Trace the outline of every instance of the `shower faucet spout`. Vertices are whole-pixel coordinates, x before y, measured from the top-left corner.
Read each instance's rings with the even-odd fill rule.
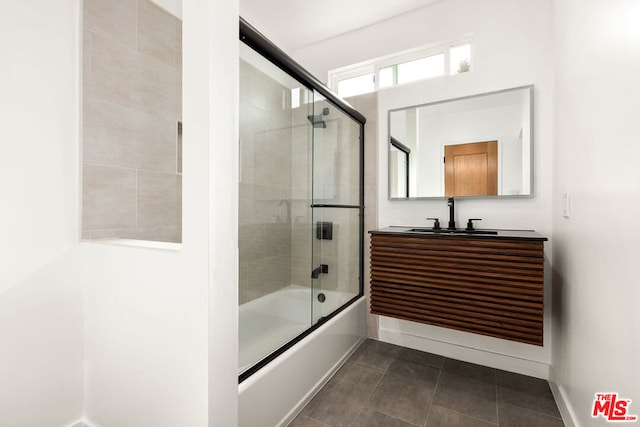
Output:
[[[449,197],[447,201],[447,204],[449,208],[449,215],[448,230],[454,230],[456,229],[455,220],[455,211],[454,213],[455,207],[454,199],[453,197]]]
[[[316,279],[320,277],[318,276],[321,274],[328,274],[328,265],[324,264],[321,264],[320,266],[316,268],[312,271],[311,276],[312,279]]]

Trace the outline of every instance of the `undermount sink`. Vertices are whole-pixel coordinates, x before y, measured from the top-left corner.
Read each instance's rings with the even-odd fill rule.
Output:
[[[457,229],[453,230],[445,229],[421,228],[413,228],[406,231],[411,232],[425,233],[436,234],[455,234],[478,235],[496,235],[499,233],[494,230],[475,230]]]

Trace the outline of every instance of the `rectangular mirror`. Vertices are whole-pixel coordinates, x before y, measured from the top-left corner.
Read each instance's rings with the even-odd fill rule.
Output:
[[[389,199],[417,199],[450,197],[532,197],[532,159],[533,85],[393,110],[389,111]]]

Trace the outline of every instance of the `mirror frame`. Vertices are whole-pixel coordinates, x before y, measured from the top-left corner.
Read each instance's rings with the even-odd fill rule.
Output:
[[[529,90],[529,99],[530,145],[529,150],[530,162],[530,194],[508,195],[476,196],[454,196],[458,199],[499,199],[506,198],[513,199],[534,198],[534,95],[534,84],[527,85],[486,92],[465,96],[420,104],[411,105],[388,110],[387,115],[387,183],[387,195],[389,201],[431,200],[446,200],[447,196],[395,197],[391,197],[391,170],[390,165],[392,142],[391,129],[391,115],[393,112],[402,111],[413,108],[418,108],[453,102],[519,90]]]

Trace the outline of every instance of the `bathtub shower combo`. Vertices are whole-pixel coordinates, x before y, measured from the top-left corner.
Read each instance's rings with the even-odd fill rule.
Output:
[[[285,425],[333,373],[364,338],[366,331],[366,306],[363,295],[363,169],[364,117],[339,98],[247,23],[240,19],[240,124],[239,241],[240,265],[239,322],[239,414],[241,426]]]

